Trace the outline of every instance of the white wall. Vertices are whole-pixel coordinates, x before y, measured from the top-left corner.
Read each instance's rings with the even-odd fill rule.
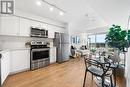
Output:
[[[80,33],[78,34],[74,34],[70,36],[74,36],[72,37],[77,36],[80,38],[80,43],[76,44],[70,44],[76,47],[77,48],[79,48],[83,45],[87,45],[87,34],[85,33]]]

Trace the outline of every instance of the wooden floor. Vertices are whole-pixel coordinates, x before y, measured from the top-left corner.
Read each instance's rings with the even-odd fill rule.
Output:
[[[83,59],[78,59],[78,58],[76,59],[71,59],[70,61],[59,64],[56,63],[44,68],[32,71],[23,72],[15,75],[9,76],[6,80],[2,87],[82,87],[84,75],[84,67],[85,69]],[[91,74],[88,74],[87,76],[86,87],[97,87],[94,81],[92,81],[91,76]],[[117,80],[118,78],[118,87],[125,87],[125,85],[123,79],[118,77]]]

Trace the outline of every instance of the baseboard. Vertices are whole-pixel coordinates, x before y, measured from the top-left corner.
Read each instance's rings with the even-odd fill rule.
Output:
[[[23,72],[30,70],[30,68],[27,68],[25,69],[13,72],[10,72],[9,75],[12,75]]]

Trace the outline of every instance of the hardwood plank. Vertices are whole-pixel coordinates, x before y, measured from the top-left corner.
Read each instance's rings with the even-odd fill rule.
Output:
[[[83,59],[81,58],[78,58],[74,59],[69,60],[71,61],[65,62],[60,64],[56,63],[44,68],[39,69],[32,71],[28,71],[16,74],[8,77],[3,85],[3,87],[82,87],[84,76],[84,72],[85,68]],[[92,81],[91,75],[89,72],[87,76],[86,87],[97,87],[94,81]],[[118,78],[118,87],[125,87],[125,85],[123,81],[122,82],[122,78]]]

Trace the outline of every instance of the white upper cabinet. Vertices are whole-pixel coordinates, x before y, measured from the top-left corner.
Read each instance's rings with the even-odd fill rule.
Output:
[[[0,35],[10,35],[17,36],[19,33],[19,17],[9,16],[3,16],[2,18],[1,16],[0,30]]]
[[[65,28],[57,27],[56,26],[56,30],[61,33],[65,33],[66,29]]]
[[[44,29],[47,27],[47,24],[42,23],[37,21],[32,21],[31,19],[30,24],[32,27],[36,27]]]
[[[30,21],[31,22],[30,20],[22,18],[20,18],[20,36],[30,36],[31,25]]]
[[[35,21],[31,21],[30,23],[31,27],[40,27],[40,26],[39,22]]]
[[[48,38],[54,38],[54,34],[56,29],[55,28],[55,27],[51,25],[47,25],[48,33]]]
[[[54,30],[52,30],[48,29],[48,38],[54,38],[54,32],[55,34]]]
[[[61,32],[61,33],[65,32],[65,29],[59,27],[53,26],[55,25],[50,25],[43,22],[33,20],[20,17],[12,16],[3,16],[2,18],[1,16],[0,31],[0,35],[5,35],[20,36],[28,36],[29,38],[30,34],[31,27],[37,27],[43,29],[48,30],[48,38],[54,38],[54,33],[57,32]]]
[[[20,36],[30,36],[30,33],[31,27],[37,27],[43,29],[47,29],[47,25],[43,23],[31,20],[22,18],[20,18]]]
[[[48,31],[48,38],[54,38],[55,32],[64,33],[65,31],[65,29],[63,28],[59,28],[61,27],[51,25],[47,25]]]
[[[47,30],[49,30],[47,28],[47,24],[43,23],[39,23],[41,28]]]

